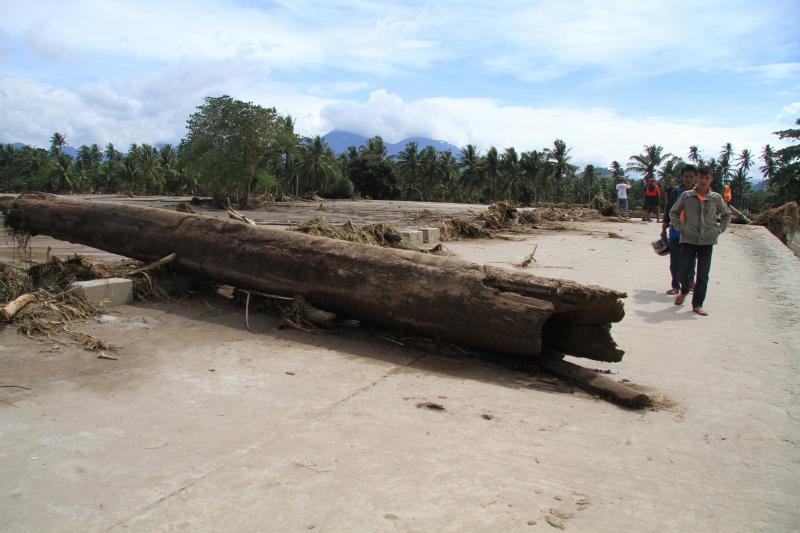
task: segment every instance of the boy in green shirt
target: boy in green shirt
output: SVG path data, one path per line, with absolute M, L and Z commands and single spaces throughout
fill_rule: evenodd
M 703 308 L 709 277 L 713 246 L 718 243 L 718 236 L 726 230 L 731 218 L 731 212 L 720 194 L 710 190 L 712 175 L 709 167 L 700 167 L 697 183 L 694 189 L 684 192 L 673 205 L 669 214 L 672 228 L 680 233 L 680 291 L 675 300 L 675 305 L 681 305 L 692 288 L 690 267 L 697 260 L 697 277 L 692 302 L 693 312 L 705 317 L 707 313 Z

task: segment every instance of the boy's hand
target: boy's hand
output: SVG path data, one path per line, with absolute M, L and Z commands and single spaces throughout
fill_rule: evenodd
M 666 228 L 661 227 L 663 228 L 662 229 L 660 235 L 662 239 L 666 239 L 667 232 Z

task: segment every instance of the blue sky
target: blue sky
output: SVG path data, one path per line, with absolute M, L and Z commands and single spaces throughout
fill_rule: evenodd
M 228 95 L 275 108 L 296 118 L 299 132 L 310 136 L 341 128 L 366 135 L 380 134 L 393 143 L 412 134 L 444 139 L 460 146 L 544 148 L 560 137 L 570 145 L 575 162 L 606 165 L 613 159 L 625 161 L 645 144 L 659 143 L 669 151 L 684 157 L 690 144 L 698 144 L 706 156 L 715 156 L 724 142 L 759 153 L 763 144 L 781 145 L 770 132 L 791 126 L 800 113 L 800 1 L 591 1 L 397 2 L 265 2 L 123 1 L 21 2 L 0 0 L 0 141 L 46 145 L 53 131 L 65 132 L 70 146 L 86 143 L 177 142 L 184 134 L 185 121 L 205 96 Z

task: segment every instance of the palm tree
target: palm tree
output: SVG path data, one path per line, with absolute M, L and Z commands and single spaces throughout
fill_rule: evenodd
M 729 177 L 732 160 L 735 154 L 734 154 L 731 143 L 726 143 L 722 148 L 718 161 L 722 175 L 722 179 L 723 183 L 727 183 L 729 181 Z
M 777 168 L 777 163 L 775 153 L 771 146 L 768 144 L 764 146 L 761 155 L 761 160 L 765 163 L 759 169 L 770 184 L 774 179 Z
M 52 136 L 50 141 L 51 143 L 50 153 L 55 156 L 58 155 L 66 144 L 66 140 L 64 135 L 56 131 Z
M 418 142 L 412 141 L 406 144 L 405 148 L 398 153 L 396 157 L 398 162 L 398 169 L 401 180 L 401 199 L 407 199 L 411 191 L 417 183 L 420 173 L 420 165 L 418 147 Z
M 142 144 L 140 151 L 140 167 L 141 175 L 144 180 L 146 190 L 151 194 L 157 193 L 159 194 L 163 191 L 164 179 L 161 172 L 159 155 L 157 150 L 154 146 L 147 144 Z
M 461 149 L 461 155 L 459 161 L 459 166 L 461 170 L 461 184 L 467 192 L 468 197 L 472 198 L 476 189 L 480 186 L 481 180 L 480 157 L 475 146 L 470 143 Z
M 420 174 L 419 191 L 421 199 L 426 200 L 431 200 L 435 198 L 436 194 L 441 188 L 446 178 L 446 170 L 437 156 L 437 152 L 433 146 L 427 146 L 420 154 Z
M 485 177 L 488 179 L 490 200 L 495 200 L 499 187 L 499 158 L 497 149 L 493 146 L 491 146 L 483 159 L 483 168 Z
M 506 149 L 500 159 L 499 167 L 502 171 L 502 193 L 506 199 L 518 202 L 525 192 L 523 183 L 519 156 L 514 148 L 511 147 Z
M 703 163 L 703 159 L 700 154 L 698 146 L 692 145 L 689 149 L 688 159 L 693 163 L 700 165 L 704 164 Z
M 73 180 L 71 164 L 71 157 L 65 153 L 58 152 L 56 162 L 56 181 L 57 191 L 69 193 L 73 186 Z
M 552 176 L 556 189 L 556 202 L 562 201 L 562 191 L 565 180 L 574 175 L 575 167 L 569 163 L 570 159 L 569 153 L 571 149 L 567 147 L 565 142 L 560 139 L 556 139 L 552 150 L 546 149 L 548 160 L 552 162 Z
M 445 190 L 447 193 L 447 200 L 452 201 L 459 201 L 459 178 L 458 163 L 451 151 L 448 150 L 443 152 L 439 156 L 440 163 L 444 176 L 444 180 L 443 182 Z
M 541 182 L 546 179 L 546 172 L 543 171 L 544 167 L 543 154 L 535 150 L 531 150 L 522 154 L 520 158 L 520 167 L 523 175 L 527 182 L 528 196 L 527 201 L 538 201 L 542 192 Z
M 630 156 L 627 166 L 628 170 L 643 174 L 646 180 L 655 177 L 656 170 L 668 159 L 674 157 L 671 153 L 664 153 L 662 146 L 654 145 L 645 145 L 642 153 Z
M 124 160 L 121 173 L 124 183 L 127 185 L 129 194 L 133 194 L 140 172 L 137 163 L 136 158 L 129 153 Z
M 740 155 L 737 156 L 738 168 L 743 169 L 744 173 L 748 173 L 753 164 L 753 157 L 751 151 L 748 149 L 743 149 Z
M 748 149 L 743 149 L 740 155 L 737 156 L 738 167 L 733 177 L 732 184 L 732 190 L 733 196 L 736 201 L 734 203 L 739 207 L 743 198 L 743 194 L 746 188 L 748 175 L 749 171 L 753 164 L 753 159 L 751 151 Z
M 366 148 L 366 152 L 375 156 L 382 160 L 382 159 L 386 158 L 388 151 L 383 140 L 381 136 L 376 136 L 367 140 Z
M 282 175 L 281 180 L 284 186 L 288 187 L 291 195 L 291 183 L 294 179 L 294 195 L 299 196 L 299 177 L 295 165 L 295 157 L 300 146 L 300 141 L 299 136 L 294 132 L 295 122 L 291 115 L 288 115 L 279 123 L 280 131 L 277 144 L 277 149 L 283 162 L 281 170 Z
M 324 193 L 331 181 L 336 177 L 337 171 L 334 161 L 333 153 L 321 137 L 317 135 L 311 141 L 304 144 L 302 154 L 303 154 L 300 166 L 300 175 L 302 175 L 305 187 L 316 192 Z
M 587 203 L 591 201 L 592 196 L 592 192 L 593 186 L 597 178 L 594 166 L 590 164 L 587 164 L 584 169 L 582 177 L 583 183 L 586 190 L 587 196 Z

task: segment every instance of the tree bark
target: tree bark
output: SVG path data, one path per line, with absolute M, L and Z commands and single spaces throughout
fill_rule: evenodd
M 543 342 L 565 353 L 605 361 L 620 361 L 624 352 L 618 349 L 610 333 L 610 324 L 622 320 L 624 293 L 568 281 L 544 278 L 480 265 L 453 258 L 359 244 L 197 215 L 144 207 L 93 202 L 44 194 L 21 195 L 8 206 L 7 224 L 15 229 L 75 242 L 147 262 L 177 253 L 170 267 L 243 289 L 288 296 L 300 295 L 313 305 L 337 314 L 382 326 L 489 350 L 527 356 L 540 356 Z

